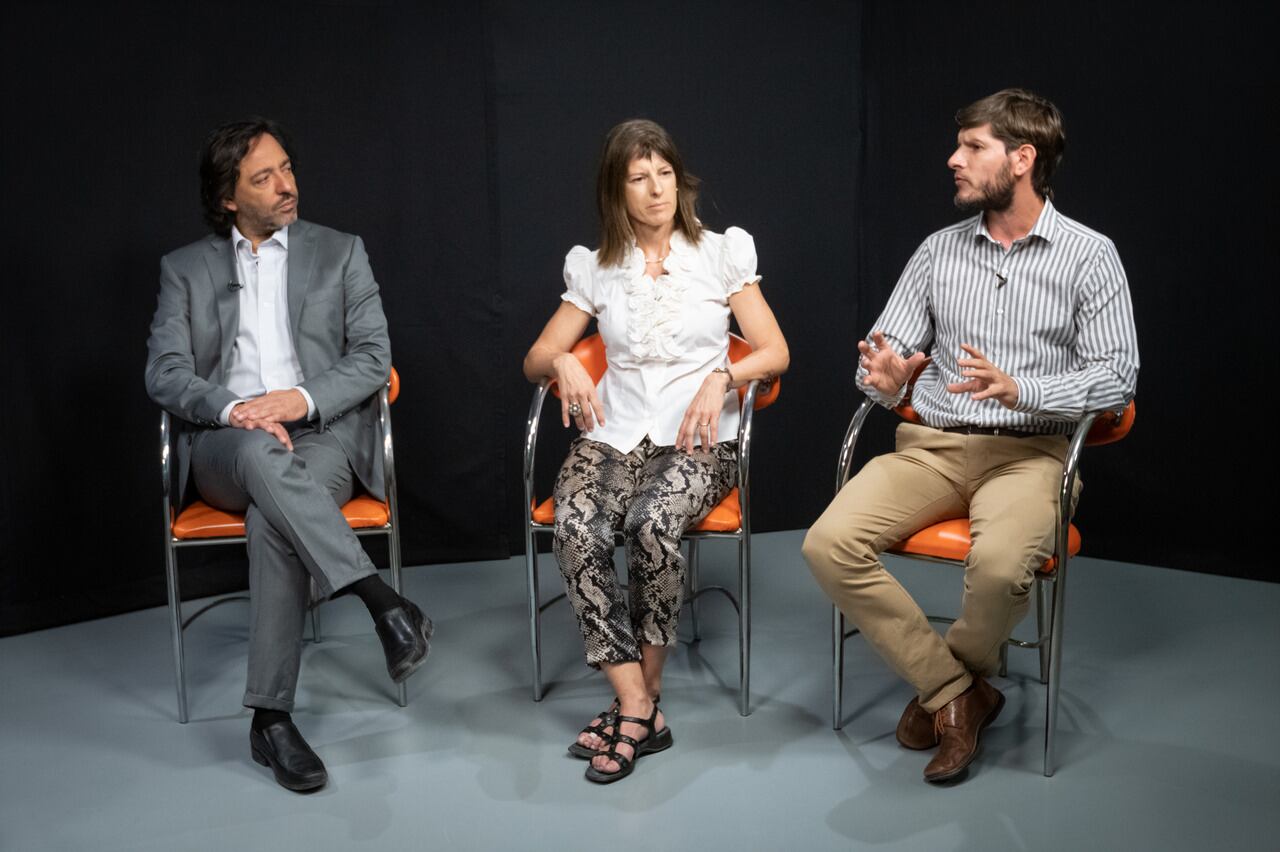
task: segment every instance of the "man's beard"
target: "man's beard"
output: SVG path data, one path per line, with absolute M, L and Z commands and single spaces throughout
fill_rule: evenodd
M 1012 205 L 1016 183 L 1009 165 L 1007 161 L 992 180 L 979 186 L 974 186 L 978 196 L 963 200 L 958 192 L 953 199 L 955 206 L 961 211 L 966 213 L 991 210 L 998 211 L 1006 210 Z
M 261 234 L 269 234 L 277 232 L 297 221 L 298 217 L 298 210 L 295 196 L 295 206 L 292 211 L 286 213 L 275 208 L 262 215 L 251 213 L 246 217 L 250 228 Z

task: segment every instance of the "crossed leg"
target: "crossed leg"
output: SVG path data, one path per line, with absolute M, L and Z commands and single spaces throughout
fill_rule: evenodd
M 332 435 L 305 428 L 293 432 L 294 452 L 289 452 L 273 437 L 262 431 L 227 428 L 199 434 L 192 447 L 192 467 L 196 484 L 203 500 L 218 508 L 244 512 L 250 565 L 250 631 L 248 677 L 244 702 L 246 706 L 291 712 L 301 657 L 301 638 L 309 597 L 309 579 L 313 578 L 325 596 L 377 572 L 338 508 L 354 493 L 354 477 L 344 451 Z

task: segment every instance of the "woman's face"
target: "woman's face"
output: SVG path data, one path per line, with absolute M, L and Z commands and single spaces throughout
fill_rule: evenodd
M 674 167 L 658 154 L 654 153 L 647 158 L 637 158 L 631 161 L 628 167 L 626 179 L 626 201 L 628 216 L 633 224 L 656 228 L 670 225 L 674 220 L 677 209 L 677 185 Z

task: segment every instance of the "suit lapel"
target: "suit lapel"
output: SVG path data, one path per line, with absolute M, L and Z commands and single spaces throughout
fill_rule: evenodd
M 290 327 L 295 346 L 299 336 L 299 326 L 303 303 L 313 277 L 316 254 L 313 234 L 303 221 L 298 221 L 289 229 L 289 244 L 287 274 L 287 295 Z
M 219 368 L 224 375 L 232 356 L 232 351 L 238 332 L 239 308 L 239 291 L 229 287 L 228 283 L 239 281 L 229 239 L 213 237 L 205 257 L 218 314 L 221 339 Z

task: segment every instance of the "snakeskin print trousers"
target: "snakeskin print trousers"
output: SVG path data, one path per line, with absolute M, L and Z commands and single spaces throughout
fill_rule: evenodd
M 685 561 L 680 550 L 681 535 L 701 520 L 735 487 L 737 476 L 737 442 L 721 442 L 708 452 L 700 449 L 691 454 L 653 444 L 647 436 L 634 451 L 624 454 L 606 444 L 581 437 L 575 439 L 558 474 L 554 490 L 555 504 L 554 551 L 583 635 L 588 666 L 597 667 L 603 662 L 639 661 L 641 644 L 664 646 L 674 644 L 684 585 Z M 629 607 L 614 567 L 615 530 L 621 530 L 626 547 L 630 597 Z

